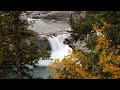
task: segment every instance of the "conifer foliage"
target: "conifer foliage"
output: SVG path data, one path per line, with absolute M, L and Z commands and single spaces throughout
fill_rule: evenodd
M 85 45 L 91 50 L 90 52 L 86 52 L 77 50 L 73 50 L 70 54 L 71 55 L 66 56 L 62 61 L 58 60 L 57 60 L 51 65 L 49 66 L 53 67 L 55 67 L 51 70 L 55 72 L 55 78 L 60 79 L 119 79 L 120 77 L 120 20 L 120 12 L 118 11 L 88 11 L 86 17 L 84 18 L 79 19 L 81 20 L 74 20 L 71 16 L 70 19 L 70 24 L 72 29 L 71 34 L 72 38 L 76 41 L 80 39 L 81 40 L 85 40 L 87 44 Z M 87 35 L 89 35 L 89 36 L 86 40 Z
M 0 11 L 0 68 L 1 70 L 5 69 L 6 70 L 14 66 L 16 68 L 17 76 L 18 79 L 22 79 L 26 77 L 31 77 L 30 74 L 30 69 L 26 66 L 28 65 L 35 66 L 35 64 L 39 59 L 41 56 L 40 51 L 39 53 L 39 48 L 34 44 L 36 43 L 31 42 L 31 39 L 37 36 L 37 33 L 33 31 L 28 29 L 28 25 L 29 25 L 27 21 L 22 19 L 21 16 L 21 15 L 26 12 L 23 11 Z

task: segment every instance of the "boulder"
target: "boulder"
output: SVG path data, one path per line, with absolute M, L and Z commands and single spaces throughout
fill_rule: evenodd
M 74 49 L 81 50 L 86 52 L 90 52 L 90 50 L 84 46 L 86 46 L 86 45 L 85 41 L 80 41 L 79 39 L 76 43 L 74 40 L 73 41 L 71 37 L 69 37 L 65 39 L 63 43 L 67 45 L 73 49 L 74 51 Z
M 48 50 L 46 51 L 51 51 L 51 47 L 49 42 L 47 38 L 48 37 L 40 36 L 42 37 L 38 37 L 34 39 L 34 41 L 41 51 Z
M 75 46 L 73 40 L 69 37 L 70 38 L 66 38 L 63 43 L 67 45 L 73 49 L 75 49 Z

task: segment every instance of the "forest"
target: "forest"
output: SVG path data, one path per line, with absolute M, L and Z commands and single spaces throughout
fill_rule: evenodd
M 120 11 L 60 11 L 62 12 L 54 11 L 35 12 L 21 11 L 0 11 L 0 79 L 119 79 L 120 77 Z M 47 77 L 41 77 L 41 75 Z M 26 18 L 23 17 L 26 16 Z

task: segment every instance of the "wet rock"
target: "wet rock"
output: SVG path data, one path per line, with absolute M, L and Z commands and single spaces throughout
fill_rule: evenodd
M 74 41 L 69 37 L 70 38 L 66 38 L 63 43 L 67 45 L 73 49 L 75 49 Z
M 48 50 L 46 51 L 51 51 L 51 47 L 49 42 L 47 38 L 48 37 L 40 36 L 42 37 L 38 37 L 34 39 L 34 41 L 41 51 Z
M 65 39 L 63 43 L 67 45 L 73 49 L 74 51 L 74 49 L 81 50 L 86 52 L 90 52 L 90 50 L 84 46 L 86 46 L 86 45 L 85 41 L 80 41 L 79 39 L 76 43 L 74 40 L 73 41 L 71 37 L 69 37 Z

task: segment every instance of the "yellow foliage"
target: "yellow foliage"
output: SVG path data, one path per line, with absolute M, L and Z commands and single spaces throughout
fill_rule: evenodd
M 98 25 L 94 24 L 93 26 L 93 30 L 95 30 L 97 32 L 101 33 L 98 37 L 96 43 L 97 41 L 97 44 L 95 48 L 96 53 L 97 52 L 101 49 L 101 50 L 98 57 L 99 57 L 99 59 L 97 63 L 97 65 L 93 63 L 88 59 L 91 57 L 88 57 L 81 51 L 76 50 L 72 52 L 69 52 L 69 55 L 65 57 L 61 60 L 63 61 L 55 60 L 50 66 L 50 70 L 55 73 L 55 78 L 58 79 L 97 79 L 104 78 L 106 77 L 101 77 L 100 74 L 103 74 L 99 72 L 100 68 L 99 70 L 100 65 L 102 67 L 102 71 L 103 73 L 107 72 L 111 73 L 111 76 L 108 75 L 108 78 L 115 79 L 116 79 L 120 78 L 120 66 L 119 68 L 120 60 L 120 55 L 118 55 L 118 52 L 120 48 L 120 45 L 117 46 L 117 49 L 114 49 L 110 48 L 110 39 L 109 41 L 106 37 L 107 34 L 103 31 L 109 27 L 109 25 L 108 23 L 101 20 L 101 21 L 103 24 L 104 25 L 100 28 Z M 88 71 L 91 64 L 93 66 L 96 67 L 92 69 L 92 73 Z
M 93 25 L 93 30 L 94 30 L 99 33 L 101 34 L 99 35 L 98 35 L 96 48 L 94 49 L 97 51 L 102 48 L 104 49 L 108 49 L 109 44 L 109 40 L 105 37 L 106 35 L 107 34 L 103 31 L 109 27 L 109 24 L 108 23 L 101 20 L 102 24 L 103 22 L 103 27 L 99 28 L 98 25 L 94 24 Z
M 97 51 L 99 50 L 102 49 L 102 51 L 100 52 L 100 55 L 99 55 L 99 61 L 98 64 L 102 65 L 103 68 L 103 72 L 109 72 L 112 73 L 112 77 L 111 78 L 119 78 L 120 77 L 120 67 L 118 66 L 120 61 L 120 55 L 116 55 L 117 51 L 119 51 L 119 50 L 115 50 L 115 49 L 113 49 L 107 54 L 107 51 L 110 50 L 108 48 L 109 47 L 110 40 L 108 40 L 105 36 L 106 36 L 106 33 L 104 32 L 105 29 L 109 27 L 109 24 L 107 24 L 107 22 L 102 21 L 103 22 L 103 27 L 102 28 L 98 28 L 98 26 L 97 25 L 93 25 L 93 28 L 95 31 L 100 32 L 102 35 L 98 35 L 98 38 L 97 38 L 97 44 L 96 46 L 95 49 Z M 117 48 L 120 48 L 120 45 L 117 46 Z M 113 61 L 109 63 L 107 63 L 108 61 Z M 115 65 L 115 63 L 118 63 L 118 65 Z M 115 62 L 115 63 L 112 63 L 112 62 Z M 119 73 L 119 74 L 118 73 Z
M 86 62 L 87 61 L 87 57 L 81 52 L 78 52 L 77 50 L 73 52 L 62 60 L 63 61 L 59 61 L 57 60 L 50 65 L 50 68 L 52 65 L 53 69 L 50 69 L 51 71 L 55 73 L 55 78 L 58 79 L 80 79 L 80 78 L 84 79 L 87 78 L 85 79 L 89 78 L 96 78 L 94 77 L 96 76 L 92 77 L 92 75 L 88 75 L 90 74 L 86 71 L 88 67 L 88 64 L 87 66 L 86 64 L 84 69 L 80 62 Z M 59 69 L 56 68 L 59 67 Z

